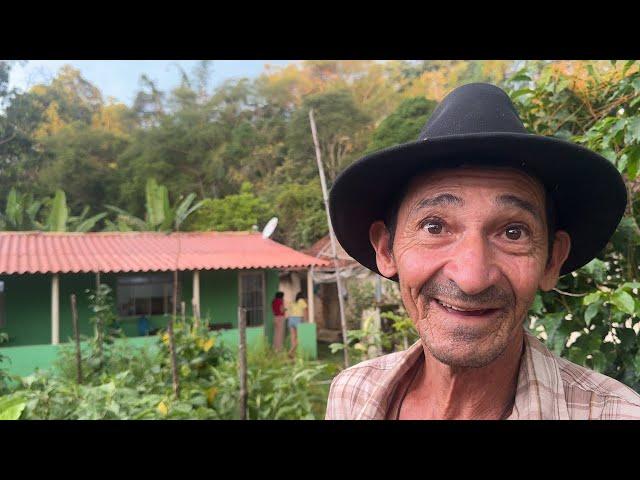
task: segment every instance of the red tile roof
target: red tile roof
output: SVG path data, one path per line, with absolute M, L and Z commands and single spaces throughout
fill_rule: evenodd
M 170 271 L 175 269 L 182 270 L 273 268 L 296 268 L 328 265 L 326 261 L 299 252 L 269 239 L 263 239 L 259 232 L 184 232 L 168 234 L 151 232 L 52 233 L 42 232 L 0 232 L 0 274 L 48 273 Z

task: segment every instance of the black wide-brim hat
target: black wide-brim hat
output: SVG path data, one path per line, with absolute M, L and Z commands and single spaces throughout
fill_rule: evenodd
M 557 229 L 567 231 L 571 239 L 570 254 L 559 272 L 564 275 L 586 264 L 604 248 L 617 227 L 625 211 L 627 199 L 626 187 L 620 173 L 609 160 L 591 150 L 561 139 L 530 134 L 524 127 L 508 95 L 498 87 L 489 84 L 473 83 L 454 89 L 436 108 L 416 141 L 399 145 L 370 154 L 352 164 L 341 173 L 332 187 L 329 200 L 332 225 L 338 240 L 346 252 L 364 266 L 379 274 L 374 250 L 369 239 L 369 228 L 376 220 L 385 220 L 389 209 L 411 179 L 418 174 L 434 169 L 473 166 L 513 167 L 535 177 L 543 184 L 555 207 Z

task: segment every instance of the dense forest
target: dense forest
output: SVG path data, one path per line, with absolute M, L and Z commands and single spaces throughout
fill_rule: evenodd
M 182 230 L 243 230 L 263 227 L 267 219 L 277 215 L 281 221 L 274 238 L 296 248 L 308 246 L 328 232 L 307 113 L 310 107 L 315 109 L 323 160 L 329 185 L 343 168 L 364 153 L 415 138 L 433 107 L 453 86 L 473 81 L 501 82 L 514 68 L 513 62 L 497 61 L 304 61 L 277 68 L 266 66 L 259 78 L 227 81 L 213 89 L 212 62 L 202 61 L 193 72 L 182 72 L 180 84 L 170 91 L 160 91 L 152 80 L 143 75 L 132 106 L 106 98 L 72 66 L 64 66 L 49 83 L 35 85 L 27 91 L 8 91 L 8 77 L 14 62 L 0 62 L 0 205 L 4 230 L 117 230 L 155 228 L 145 221 L 146 184 L 152 180 L 165 187 L 172 206 L 192 195 L 203 203 L 182 226 Z M 64 201 L 65 217 L 52 219 L 51 210 L 61 206 L 53 200 L 56 193 Z M 21 212 L 18 219 L 7 210 Z

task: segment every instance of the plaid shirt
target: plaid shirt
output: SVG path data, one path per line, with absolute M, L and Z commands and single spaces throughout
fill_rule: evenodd
M 605 420 L 640 419 L 640 395 L 616 380 L 553 355 L 539 340 L 527 332 L 525 336 L 525 347 L 521 361 L 513 410 L 508 419 L 601 419 Z M 422 344 L 419 340 L 408 349 L 362 362 L 341 372 L 332 382 L 327 405 L 326 420 L 350 419 L 386 419 L 388 414 L 396 388 L 413 368 L 418 368 L 423 351 Z

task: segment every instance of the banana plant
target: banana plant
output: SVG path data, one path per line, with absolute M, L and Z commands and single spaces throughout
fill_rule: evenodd
M 69 216 L 68 221 L 69 231 L 80 232 L 86 232 L 91 231 L 100 220 L 107 216 L 108 212 L 103 212 L 93 216 L 86 218 L 90 210 L 89 206 L 85 206 L 83 210 L 79 216 Z
M 177 205 L 171 207 L 167 188 L 157 183 L 152 177 L 147 182 L 145 191 L 146 213 L 144 219 L 139 218 L 120 208 L 112 205 L 105 206 L 110 210 L 116 213 L 116 221 L 106 221 L 106 231 L 179 231 L 182 224 L 190 215 L 202 206 L 203 200 L 192 204 L 197 196 L 192 192 L 185 198 L 180 197 Z
M 34 200 L 32 194 L 19 194 L 15 188 L 11 188 L 8 195 L 4 214 L 0 211 L 0 229 L 12 231 L 27 230 L 41 230 L 45 228 L 36 218 L 44 202 Z
M 64 232 L 68 231 L 85 232 L 92 230 L 98 222 L 106 216 L 106 211 L 87 218 L 90 208 L 86 206 L 79 216 L 71 216 L 66 201 L 66 195 L 63 190 L 57 189 L 53 198 L 46 198 L 42 201 L 34 200 L 32 194 L 21 194 L 13 187 L 7 197 L 5 212 L 0 214 L 0 230 L 17 231 L 49 231 Z M 43 222 L 38 220 L 38 216 L 43 214 L 43 206 L 48 207 L 48 212 Z
M 67 223 L 69 215 L 69 211 L 66 202 L 66 196 L 63 190 L 58 189 L 50 205 L 50 210 L 45 225 L 45 231 L 66 232 L 67 230 Z

